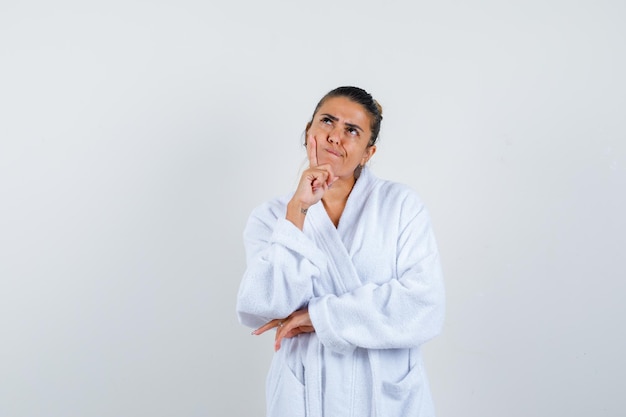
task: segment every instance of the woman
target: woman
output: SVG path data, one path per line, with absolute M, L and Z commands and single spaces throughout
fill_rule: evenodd
M 417 195 L 406 186 L 376 178 L 365 165 L 374 154 L 382 117 L 382 109 L 368 93 L 356 87 L 339 87 L 322 98 L 306 128 L 306 145 L 309 162 L 294 193 L 271 201 L 254 210 L 244 232 L 247 266 L 238 295 L 237 309 L 241 323 L 255 328 L 255 336 L 275 328 L 275 353 L 267 380 L 267 416 L 403 416 L 434 416 L 434 411 L 420 352 L 420 346 L 440 332 L 444 313 L 444 291 L 438 254 L 427 211 Z

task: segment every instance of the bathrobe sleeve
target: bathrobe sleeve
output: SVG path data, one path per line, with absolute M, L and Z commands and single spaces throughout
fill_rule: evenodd
M 312 280 L 320 275 L 320 270 L 324 269 L 327 261 L 325 256 L 304 233 L 284 217 L 284 207 L 269 203 L 253 211 L 244 230 L 244 242 L 246 250 L 247 266 L 239 290 L 237 300 L 237 311 L 240 322 L 246 326 L 258 327 L 273 319 L 286 317 L 307 304 L 312 295 Z
M 444 288 L 439 256 L 428 213 L 416 195 L 409 195 L 401 204 L 396 250 L 396 275 L 380 285 L 371 282 L 339 296 L 330 294 L 312 299 L 309 304 L 309 313 L 319 339 L 326 347 L 339 352 L 349 352 L 358 347 L 377 349 L 417 347 L 438 334 L 442 327 L 444 315 Z M 362 282 L 373 281 L 362 278 Z

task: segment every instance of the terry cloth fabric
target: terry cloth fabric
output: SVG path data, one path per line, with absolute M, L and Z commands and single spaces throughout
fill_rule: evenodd
M 338 416 L 433 417 L 434 410 L 420 349 L 421 345 L 440 332 L 444 316 L 444 288 L 439 256 L 428 213 L 420 198 L 407 186 L 377 178 L 366 167 L 354 186 L 337 227 L 331 222 L 321 202 L 309 208 L 302 232 L 285 218 L 286 206 L 292 194 L 267 202 L 253 211 L 244 232 L 247 266 L 238 292 L 237 311 L 241 324 L 256 328 L 275 318 L 284 318 L 307 305 L 315 332 L 284 340 L 281 348 L 274 356 L 267 379 L 267 415 L 271 417 Z

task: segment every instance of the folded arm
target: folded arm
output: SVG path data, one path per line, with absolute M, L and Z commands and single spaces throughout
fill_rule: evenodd
M 258 327 L 274 319 L 287 317 L 295 311 L 306 306 L 313 293 L 312 281 L 326 265 L 326 257 L 294 224 L 280 216 L 272 218 L 268 210 L 257 210 L 251 216 L 244 233 L 244 239 L 246 248 L 247 266 L 239 290 L 237 300 L 237 312 L 241 323 L 250 327 Z
M 439 257 L 428 214 L 423 207 L 414 207 L 414 213 L 400 230 L 397 247 L 396 264 L 396 277 L 392 278 L 380 285 L 369 283 L 339 296 L 330 294 L 311 299 L 308 308 L 312 323 L 321 342 L 329 348 L 339 352 L 348 352 L 358 347 L 377 349 L 417 347 L 438 334 L 442 327 L 444 315 L 444 287 Z

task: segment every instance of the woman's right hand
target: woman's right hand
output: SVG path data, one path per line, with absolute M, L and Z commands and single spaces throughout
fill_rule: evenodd
M 333 173 L 330 165 L 326 164 L 322 165 L 318 165 L 316 139 L 312 136 L 308 136 L 306 145 L 309 162 L 309 168 L 304 171 L 302 175 L 298 186 L 292 198 L 288 204 L 287 211 L 287 219 L 291 221 L 302 230 L 304 218 L 309 207 L 320 201 L 328 189 L 337 178 Z
M 270 321 L 252 332 L 253 335 L 260 335 L 273 328 L 276 328 L 275 343 L 274 348 L 276 352 L 280 349 L 281 343 L 284 338 L 291 338 L 303 333 L 308 333 L 315 332 L 315 329 L 311 321 L 308 311 L 308 306 L 291 314 L 291 315 L 283 319 L 275 319 Z

